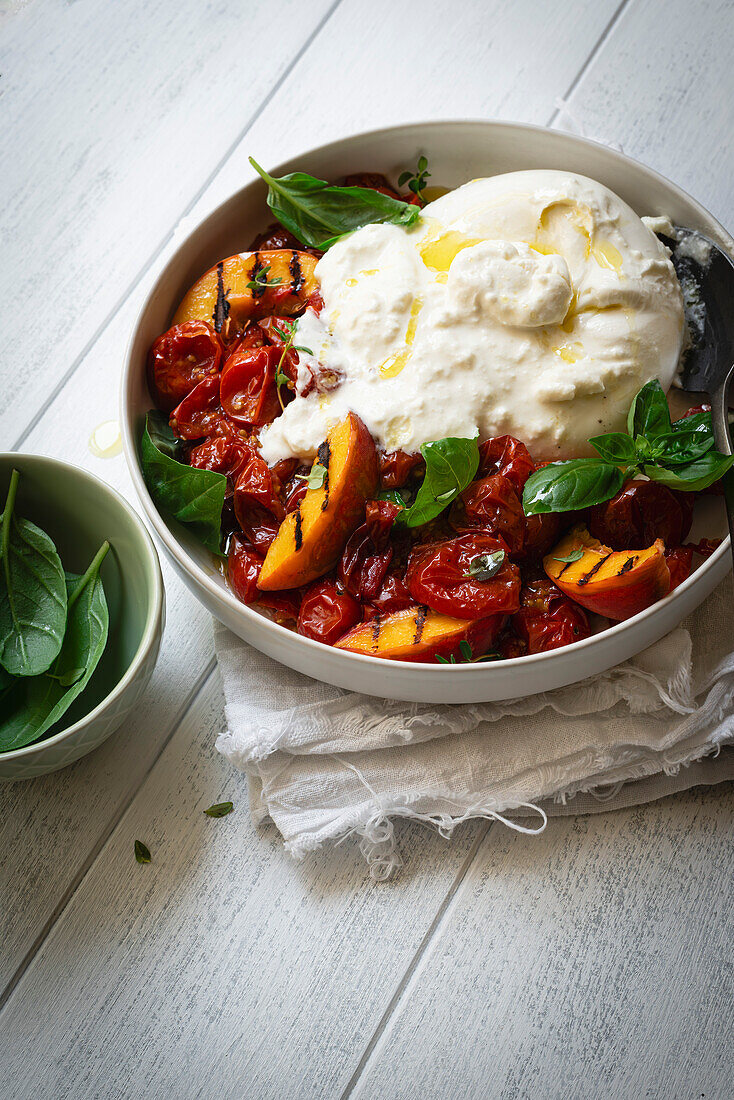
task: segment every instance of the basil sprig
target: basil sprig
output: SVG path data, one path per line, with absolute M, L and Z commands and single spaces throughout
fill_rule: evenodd
M 39 675 L 19 677 L 13 681 L 3 698 L 2 715 L 0 719 L 0 751 L 17 749 L 39 739 L 54 726 L 88 684 L 106 646 L 109 627 L 109 615 L 100 573 L 101 564 L 109 549 L 109 543 L 104 542 L 83 576 L 67 573 L 65 577 L 65 589 L 68 593 L 68 614 L 65 631 L 59 653 L 50 669 Z
M 175 457 L 178 443 L 164 415 L 154 410 L 147 414 L 146 423 L 141 442 L 141 464 L 145 482 L 157 506 L 191 529 L 207 549 L 216 554 L 221 553 L 221 520 L 227 483 L 225 475 L 214 471 L 192 467 L 178 461 Z
M 627 433 L 610 433 L 589 439 L 598 455 L 547 465 L 528 477 L 523 494 L 523 507 L 526 514 L 575 511 L 612 499 L 628 479 L 640 473 L 672 489 L 683 491 L 699 491 L 718 481 L 734 464 L 734 457 L 716 452 L 710 413 L 701 413 L 672 423 L 665 394 L 658 381 L 650 381 L 636 394 L 628 414 Z
M 404 508 L 395 521 L 410 528 L 421 526 L 438 516 L 472 481 L 479 465 L 479 452 L 477 438 L 448 437 L 440 440 L 422 445 L 420 449 L 426 464 L 426 474 L 413 502 L 410 506 L 396 490 L 382 495 L 391 500 Z
M 409 226 L 420 216 L 420 208 L 415 204 L 409 204 L 369 188 L 333 185 L 305 173 L 297 172 L 278 178 L 272 177 L 250 157 L 250 163 L 268 185 L 267 203 L 279 222 L 289 230 L 306 246 L 326 250 L 342 236 L 371 223 L 388 223 Z
M 9 675 L 23 677 L 36 676 L 48 669 L 61 649 L 67 618 L 67 595 L 62 564 L 53 542 L 47 534 L 31 522 L 15 514 L 15 503 L 19 479 L 19 471 L 13 470 L 0 528 L 0 664 Z

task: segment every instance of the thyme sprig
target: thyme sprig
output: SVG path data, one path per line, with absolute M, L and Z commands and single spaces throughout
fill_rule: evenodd
M 401 174 L 398 180 L 398 186 L 402 187 L 407 184 L 409 190 L 424 202 L 426 201 L 423 193 L 427 179 L 432 175 L 428 170 L 428 164 L 426 156 L 420 156 L 417 163 L 417 167 L 415 172 L 405 171 Z
M 279 330 L 286 338 L 283 345 L 282 353 L 276 368 L 275 375 L 276 390 L 281 409 L 285 412 L 285 407 L 281 393 L 281 386 L 286 385 L 292 389 L 292 384 L 290 378 L 282 369 L 288 351 L 293 350 L 313 355 L 312 349 L 292 343 L 295 337 L 297 324 L 295 319 L 280 319 L 279 320 Z

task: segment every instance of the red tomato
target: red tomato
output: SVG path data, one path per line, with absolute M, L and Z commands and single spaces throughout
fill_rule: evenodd
M 169 413 L 177 406 L 196 385 L 209 375 L 216 374 L 220 368 L 223 347 L 220 337 L 206 321 L 195 320 L 174 326 L 156 339 L 150 350 L 148 361 L 148 382 L 151 393 L 158 408 Z
M 369 501 L 366 505 L 366 522 L 356 529 L 348 540 L 338 566 L 338 578 L 344 589 L 361 600 L 368 600 L 377 596 L 393 556 L 393 549 L 390 543 L 390 531 L 400 509 L 397 505 L 384 501 Z
M 237 520 L 242 530 L 249 540 L 260 553 L 265 553 L 275 537 L 285 513 L 283 505 L 279 498 L 271 470 L 260 456 L 253 453 L 239 474 L 234 489 L 234 509 Z
M 316 256 L 323 255 L 319 250 L 305 247 L 293 234 L 278 223 L 271 223 L 264 232 L 255 237 L 247 251 L 291 250 L 304 251 Z
M 396 199 L 400 198 L 397 192 L 393 189 L 385 176 L 377 173 L 362 172 L 352 174 L 345 177 L 343 186 L 359 187 L 374 190 Z
M 239 474 L 253 455 L 252 449 L 243 441 L 239 441 L 229 436 L 218 435 L 200 444 L 191 451 L 189 458 L 189 464 L 194 468 L 207 469 L 224 474 L 232 481 L 236 480 Z
M 219 396 L 220 384 L 220 374 L 214 374 L 206 377 L 191 390 L 171 414 L 169 421 L 171 429 L 179 438 L 187 440 L 197 440 L 217 433 L 220 421 L 225 419 L 220 404 Z
M 501 542 L 482 532 L 476 532 L 438 543 L 420 545 L 414 548 L 409 557 L 406 578 L 407 587 L 416 601 L 446 614 L 469 619 L 479 619 L 504 612 L 514 612 L 519 608 L 520 578 L 519 570 L 505 558 L 497 574 L 485 581 L 472 577 L 469 571 L 471 563 L 479 556 L 505 549 Z
M 711 539 L 704 538 L 695 544 L 691 544 L 693 551 L 705 559 L 711 556 L 720 545 L 723 540 L 721 538 Z
M 671 580 L 670 591 L 672 591 L 682 583 L 690 575 L 694 550 L 693 546 L 683 546 L 672 549 L 665 549 L 665 557 L 670 573 Z
M 241 535 L 233 534 L 230 540 L 227 561 L 227 579 L 230 586 L 237 598 L 247 605 L 253 603 L 261 594 L 257 587 L 257 583 L 262 563 L 262 559 Z
M 224 410 L 236 424 L 248 427 L 261 426 L 271 422 L 281 411 L 276 389 L 275 375 L 282 353 L 279 347 L 269 345 L 257 348 L 245 348 L 230 355 L 224 365 L 221 378 L 221 403 Z M 288 391 L 284 385 L 281 390 L 283 398 Z
M 704 403 L 700 405 L 691 407 L 678 418 L 678 420 L 683 420 L 694 415 L 704 412 L 711 412 L 711 404 Z
M 297 630 L 300 634 L 331 646 L 361 619 L 361 608 L 359 602 L 341 588 L 333 579 L 321 579 L 310 585 L 304 594 L 298 617 Z
M 546 579 L 539 579 L 524 586 L 521 593 L 521 607 L 511 619 L 512 628 L 525 646 L 525 652 L 532 654 L 559 648 L 589 636 L 591 631 L 586 613 L 581 607 L 563 594 L 553 583 Z
M 400 488 L 405 485 L 412 472 L 424 469 L 425 465 L 424 459 L 420 453 L 408 453 L 401 450 L 389 452 L 383 452 L 379 455 L 381 487 L 383 490 Z
M 483 477 L 497 472 L 509 478 L 521 498 L 525 482 L 536 468 L 532 458 L 525 445 L 511 436 L 492 437 L 479 445 L 480 457 L 479 474 Z
M 589 533 L 613 550 L 644 549 L 652 544 L 656 538 L 661 538 L 666 546 L 678 546 L 684 541 L 690 529 L 693 509 L 693 493 L 676 493 L 657 482 L 637 480 L 627 483 L 611 500 L 590 509 L 588 523 Z
M 385 615 L 412 607 L 416 603 L 406 585 L 401 571 L 393 570 L 385 575 L 380 588 L 376 595 L 364 608 L 364 620 L 369 620 L 378 615 Z
M 520 499 L 512 481 L 500 473 L 472 482 L 452 506 L 449 518 L 450 525 L 459 532 L 469 532 L 478 528 L 496 538 L 511 555 L 522 555 L 525 537 L 525 518 Z
M 295 511 L 305 496 L 308 489 L 308 482 L 303 478 L 294 478 L 287 491 L 285 498 L 285 508 L 286 514 Z
M 538 562 L 551 548 L 557 540 L 561 529 L 561 517 L 555 513 L 546 513 L 525 516 L 525 540 L 522 555 L 518 558 L 522 562 Z

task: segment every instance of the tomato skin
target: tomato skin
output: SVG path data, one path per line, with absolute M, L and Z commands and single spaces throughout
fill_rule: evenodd
M 561 528 L 561 517 L 556 513 L 532 514 L 525 517 L 525 540 L 522 553 L 516 557 L 521 563 L 539 562 L 557 541 Z
M 400 195 L 393 189 L 385 176 L 379 173 L 365 172 L 354 173 L 344 177 L 343 186 L 359 187 L 374 190 L 387 195 L 392 198 L 399 199 Z
M 207 322 L 196 320 L 174 326 L 157 338 L 151 347 L 148 359 L 148 383 L 151 394 L 157 407 L 168 414 L 175 409 L 199 382 L 220 370 L 223 348 L 221 338 Z
M 380 589 L 368 604 L 364 605 L 364 618 L 366 622 L 378 615 L 384 616 L 402 610 L 406 610 L 414 605 L 415 601 L 411 595 L 405 583 L 402 571 L 393 569 L 384 576 Z
M 343 588 L 353 596 L 363 600 L 371 600 L 379 592 L 393 557 L 393 548 L 390 542 L 390 532 L 395 519 L 400 510 L 399 506 L 387 501 L 367 501 L 365 523 L 356 529 L 348 540 L 338 566 L 338 578 Z
M 346 592 L 334 580 L 325 578 L 312 583 L 305 591 L 298 615 L 297 629 L 298 633 L 331 646 L 350 629 L 360 621 L 362 616 L 359 602 Z
M 657 482 L 639 480 L 628 482 L 611 500 L 590 509 L 588 523 L 589 533 L 614 550 L 637 550 L 646 548 L 659 538 L 668 546 L 679 546 L 689 534 L 692 518 L 694 493 L 676 493 Z
M 220 406 L 220 374 L 214 374 L 206 377 L 195 386 L 172 412 L 169 419 L 169 424 L 175 435 L 184 440 L 198 440 L 218 433 L 220 422 L 226 418 Z
M 524 485 L 530 475 L 535 472 L 536 466 L 525 444 L 510 436 L 502 436 L 488 439 L 479 445 L 480 461 L 478 473 L 481 478 L 498 472 L 511 481 L 521 499 Z
M 450 512 L 449 521 L 452 527 L 460 533 L 470 532 L 478 528 L 499 540 L 501 545 L 513 556 L 522 554 L 525 540 L 525 518 L 520 499 L 512 481 L 501 474 L 494 474 L 470 484 L 453 505 Z
M 264 232 L 256 236 L 246 251 L 253 252 L 280 250 L 292 250 L 306 252 L 316 256 L 321 256 L 322 252 L 314 248 L 309 248 L 303 245 L 293 234 L 278 223 L 271 223 Z
M 237 424 L 246 427 L 259 427 L 271 422 L 281 411 L 275 383 L 275 374 L 283 352 L 279 347 L 272 345 L 235 350 L 227 359 L 222 370 L 220 393 L 223 411 Z M 287 391 L 286 387 L 282 387 L 283 397 Z
M 705 412 L 711 412 L 711 404 L 706 403 L 691 407 L 687 410 L 679 417 L 677 422 L 698 414 Z
M 587 637 L 591 634 L 588 618 L 583 608 L 567 597 L 548 579 L 540 579 L 523 586 L 520 597 L 521 607 L 512 618 L 511 627 L 524 646 L 524 652 L 530 654 L 544 652 L 562 647 Z
M 665 550 L 665 557 L 670 573 L 670 591 L 672 591 L 688 578 L 691 571 L 694 546 L 681 546 Z
M 233 534 L 230 540 L 227 558 L 227 580 L 231 589 L 240 601 L 248 605 L 256 601 L 260 594 L 257 583 L 262 563 L 262 559 L 240 534 Z
M 417 472 L 425 468 L 425 461 L 420 453 L 410 453 L 400 450 L 388 452 L 383 452 L 379 454 L 381 488 L 385 490 L 401 488 L 405 485 L 413 471 Z
M 264 555 L 275 537 L 285 514 L 283 505 L 279 498 L 276 484 L 271 470 L 260 456 L 252 452 L 250 457 L 238 475 L 234 490 L 234 508 L 236 519 L 245 535 L 259 553 Z
M 479 555 L 506 549 L 500 541 L 481 531 L 440 542 L 420 545 L 411 550 L 406 573 L 406 584 L 416 602 L 425 604 L 435 610 L 460 618 L 479 619 L 502 613 L 512 613 L 519 609 L 520 577 L 518 568 L 506 559 L 497 574 L 487 581 L 481 581 L 466 575 L 473 559 Z
M 189 458 L 189 463 L 192 467 L 211 470 L 226 475 L 231 484 L 235 481 L 244 467 L 253 455 L 253 450 L 243 441 L 239 441 L 231 436 L 217 435 L 196 446 L 191 452 Z

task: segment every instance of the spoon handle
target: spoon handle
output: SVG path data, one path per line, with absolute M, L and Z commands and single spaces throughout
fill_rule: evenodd
M 729 430 L 729 406 L 728 395 L 730 386 L 734 377 L 734 364 L 729 371 L 723 383 L 712 396 L 712 417 L 714 436 L 717 449 L 720 453 L 730 454 L 734 453 Z M 733 560 L 734 558 L 734 467 L 724 475 L 722 481 L 730 535 L 730 542 Z

